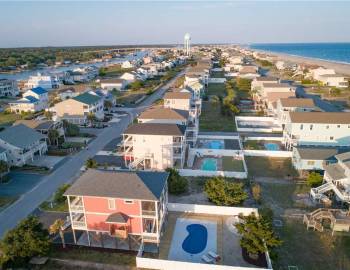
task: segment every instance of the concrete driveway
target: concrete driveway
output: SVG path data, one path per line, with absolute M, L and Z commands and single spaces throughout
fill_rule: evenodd
M 43 179 L 44 175 L 36 174 L 32 173 L 12 172 L 9 175 L 11 179 L 10 182 L 4 184 L 0 184 L 0 196 L 19 196 L 29 191 L 33 188 Z
M 30 162 L 30 166 L 31 165 L 42 167 L 46 167 L 51 169 L 62 160 L 66 157 L 56 156 L 50 156 L 44 155 L 42 156 L 36 156 L 34 160 L 35 161 Z

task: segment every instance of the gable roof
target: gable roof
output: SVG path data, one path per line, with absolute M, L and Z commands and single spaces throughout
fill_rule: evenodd
M 84 93 L 72 98 L 73 99 L 79 102 L 90 105 L 91 104 L 93 104 L 97 102 L 101 99 L 99 96 L 93 95 L 89 93 L 85 92 L 87 93 Z
M 172 91 L 170 92 L 166 92 L 164 96 L 164 99 L 191 99 L 191 93 L 186 92 Z
M 282 98 L 288 98 L 295 97 L 295 93 L 293 92 L 268 92 L 266 95 L 266 99 L 269 100 L 267 101 L 272 103 Z
M 48 129 L 53 125 L 54 121 L 48 120 L 18 120 L 12 125 L 17 125 L 22 124 L 32 129 L 37 129 L 44 130 Z
M 47 93 L 48 91 L 41 87 L 37 87 L 33 88 L 29 91 L 31 91 L 39 95 Z
M 134 124 L 127 128 L 124 132 L 124 134 L 156 135 L 180 136 L 184 136 L 186 127 L 184 125 L 170 124 L 148 123 L 140 123 L 138 124 Z
M 292 123 L 311 123 L 330 124 L 350 124 L 350 112 L 289 112 L 289 115 Z
M 282 106 L 285 107 L 299 107 L 308 108 L 312 108 L 316 107 L 316 106 L 313 99 L 311 98 L 296 98 L 292 97 L 294 98 L 281 98 L 280 101 Z
M 340 148 L 332 147 L 320 147 L 302 146 L 298 146 L 295 148 L 299 155 L 301 159 L 312 160 L 335 160 L 334 156 L 347 150 Z M 350 150 L 349 148 L 346 149 Z
M 185 110 L 180 110 L 168 108 L 160 107 L 153 107 L 141 113 L 141 115 L 137 118 L 142 119 L 166 119 L 183 120 L 187 120 L 189 115 L 189 112 Z
M 73 185 L 66 191 L 64 195 L 79 196 L 105 197 L 110 198 L 122 198 L 129 199 L 150 200 L 154 201 L 159 199 L 166 184 L 169 174 L 165 172 L 149 172 L 143 171 L 137 172 L 111 171 L 90 169 L 83 174 L 83 175 L 79 177 Z
M 22 124 L 12 126 L 5 129 L 4 131 L 0 132 L 0 139 L 7 142 L 8 143 L 19 148 L 25 148 L 38 141 L 45 138 L 45 136 L 44 136 L 38 132 Z

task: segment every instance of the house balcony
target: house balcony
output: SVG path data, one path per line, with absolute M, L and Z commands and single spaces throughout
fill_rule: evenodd
M 72 215 L 72 227 L 75 229 L 86 229 L 86 225 L 85 218 L 84 214 L 80 213 L 81 214 L 76 214 Z
M 84 210 L 83 201 L 82 203 L 82 199 L 81 197 L 77 197 L 72 201 L 70 201 L 69 206 L 71 211 L 78 212 L 83 212 Z

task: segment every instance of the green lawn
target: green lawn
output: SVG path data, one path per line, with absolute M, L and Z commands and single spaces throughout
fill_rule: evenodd
M 223 83 L 209 83 L 207 90 L 207 95 L 215 95 L 225 97 L 226 95 L 226 91 L 225 84 Z
M 0 209 L 5 206 L 11 204 L 17 200 L 17 197 L 4 196 L 0 196 Z
M 274 269 L 288 269 L 287 266 L 297 266 L 299 270 L 318 270 L 341 269 L 350 269 L 350 236 L 343 235 L 333 236 L 333 238 L 329 232 L 319 233 L 311 230 L 307 231 L 305 225 L 303 225 L 301 219 L 290 219 L 283 219 L 284 225 L 282 228 L 277 228 L 276 230 L 284 243 L 277 251 L 278 259 L 274 265 Z
M 214 131 L 221 132 L 219 131 L 230 132 L 234 132 L 236 129 L 235 125 L 234 118 L 230 116 L 225 116 L 221 114 L 219 105 L 215 107 L 215 106 L 211 105 L 209 101 L 203 101 L 202 104 L 202 110 L 199 121 L 199 127 L 200 131 Z
M 41 209 L 45 211 L 65 212 L 68 212 L 68 206 L 67 201 L 63 202 L 64 203 L 54 204 L 54 202 L 51 206 L 51 203 L 47 201 L 44 201 L 40 206 Z
M 0 115 L 0 126 L 6 125 L 10 125 L 14 123 L 17 119 L 18 120 L 22 119 L 22 115 L 18 114 L 11 113 L 7 113 L 1 112 Z
M 134 254 L 129 254 L 113 252 L 102 251 L 94 250 L 86 248 L 72 248 L 67 250 L 59 249 L 53 249 L 48 256 L 54 258 L 67 259 L 85 261 L 93 262 L 98 263 L 102 263 L 116 265 L 120 265 L 135 266 L 136 262 Z
M 231 157 L 225 156 L 222 158 L 222 162 L 223 170 L 226 171 L 233 171 L 244 172 L 244 168 L 243 161 L 240 160 L 236 160 Z
M 259 157 L 245 157 L 246 163 L 248 168 L 248 172 L 250 176 L 263 177 L 280 177 L 295 176 L 298 174 L 293 167 L 290 158 L 279 158 Z

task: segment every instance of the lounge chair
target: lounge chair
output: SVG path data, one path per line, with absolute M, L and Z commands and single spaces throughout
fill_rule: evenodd
M 218 254 L 212 251 L 210 251 L 209 250 L 208 255 L 217 261 L 219 261 L 221 258 Z
M 204 254 L 201 258 L 204 262 L 210 264 L 214 263 L 214 259 L 212 257 L 205 255 Z

